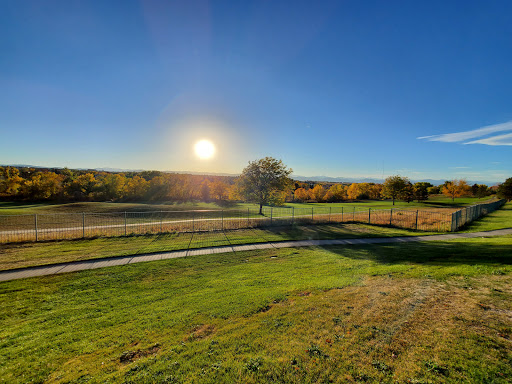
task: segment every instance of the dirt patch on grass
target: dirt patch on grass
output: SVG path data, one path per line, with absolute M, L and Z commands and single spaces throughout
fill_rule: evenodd
M 160 344 L 156 344 L 144 350 L 139 349 L 135 351 L 127 351 L 123 352 L 119 358 L 119 362 L 122 363 L 129 363 L 134 361 L 142 357 L 146 357 L 155 354 L 160 350 Z
M 215 331 L 215 327 L 212 325 L 206 324 L 202 324 L 194 327 L 192 329 L 189 333 L 186 338 L 189 341 L 191 341 L 205 338 L 211 335 Z

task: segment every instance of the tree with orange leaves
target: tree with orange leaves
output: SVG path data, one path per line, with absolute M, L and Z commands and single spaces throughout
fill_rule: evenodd
M 446 182 L 442 189 L 442 193 L 446 196 L 451 197 L 453 202 L 456 197 L 460 197 L 470 193 L 471 192 L 471 188 L 466 181 L 461 179 L 462 180 L 452 180 Z

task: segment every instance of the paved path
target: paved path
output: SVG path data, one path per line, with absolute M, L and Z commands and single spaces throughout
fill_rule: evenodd
M 465 238 L 500 236 L 512 234 L 512 227 L 493 231 L 466 233 L 457 233 L 438 235 L 408 236 L 402 237 L 345 239 L 325 240 L 307 240 L 272 242 L 193 249 L 160 253 L 115 257 L 55 264 L 4 271 L 0 271 L 0 281 L 6 281 L 25 278 L 50 275 L 129 264 L 151 261 L 170 259 L 190 256 L 264 249 L 296 247 L 304 247 L 334 245 L 350 245 L 396 243 L 435 241 L 441 241 Z

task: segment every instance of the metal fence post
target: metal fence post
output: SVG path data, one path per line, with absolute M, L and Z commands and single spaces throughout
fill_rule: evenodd
M 249 229 L 250 225 L 250 210 L 248 207 L 247 212 L 247 226 Z
M 393 212 L 393 208 L 391 208 L 390 211 L 390 219 L 389 224 L 391 227 L 392 223 L 392 218 Z
M 38 227 L 37 214 L 35 214 L 34 217 L 35 233 L 35 240 L 37 243 L 38 239 Z
M 313 222 L 314 220 L 314 209 L 312 206 L 311 211 L 311 216 Z
M 124 235 L 127 236 L 127 213 L 125 210 L 124 215 Z
M 355 221 L 355 205 L 353 208 L 353 221 Z
M 418 227 L 418 215 L 419 211 L 417 209 L 416 213 L 416 217 L 415 228 L 417 231 Z
M 221 229 L 224 230 L 224 210 L 221 210 Z
M 163 233 L 163 211 L 160 211 L 160 233 Z
M 83 212 L 82 215 L 82 223 L 83 231 L 82 236 L 85 240 L 85 212 Z
M 294 221 L 294 207 L 292 207 L 292 219 L 291 224 L 293 227 Z
M 331 213 L 332 207 L 329 207 L 329 212 L 328 221 L 330 224 L 331 218 Z
M 345 221 L 344 220 L 344 209 L 342 205 L 341 212 L 342 216 L 341 217 L 341 222 Z
M 192 230 L 194 233 L 195 229 L 195 222 L 194 211 L 192 211 L 192 216 L 191 214 L 192 218 Z
M 273 207 L 271 207 L 270 218 L 270 224 L 272 227 L 273 217 Z
M 369 208 L 368 217 L 368 224 L 371 224 L 371 208 Z

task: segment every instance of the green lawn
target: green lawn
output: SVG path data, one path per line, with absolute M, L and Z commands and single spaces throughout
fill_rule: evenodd
M 36 203 L 10 202 L 0 202 L 0 215 L 33 214 L 62 213 L 99 213 L 122 212 L 134 212 L 157 211 L 163 210 L 168 211 L 195 210 L 210 209 L 223 209 L 223 207 L 213 203 L 205 203 L 201 202 L 195 203 L 129 203 L 107 202 L 87 202 L 60 204 Z
M 344 224 L 342 225 L 322 225 L 260 228 L 229 231 L 223 231 L 195 233 L 175 233 L 155 235 L 146 235 L 122 237 L 110 237 L 81 240 L 64 240 L 58 241 L 0 244 L 0 270 L 98 258 L 160 252 L 236 244 L 243 244 L 276 241 L 311 239 L 321 239 L 400 236 L 418 235 L 418 232 L 405 229 L 383 227 L 360 224 Z M 427 231 L 420 234 L 429 234 Z
M 99 213 L 116 212 L 133 212 L 156 211 L 162 210 L 169 211 L 208 209 L 245 209 L 249 208 L 254 209 L 258 208 L 257 204 L 237 203 L 223 204 L 196 202 L 176 203 L 128 203 L 106 202 L 88 202 L 59 204 L 37 203 L 9 202 L 0 202 L 0 215 L 29 214 L 58 213 L 90 213 L 95 212 Z M 451 198 L 440 195 L 431 196 L 429 200 L 419 203 L 415 201 L 410 203 L 395 201 L 395 207 L 400 208 L 441 208 L 458 207 L 467 205 L 476 204 L 483 202 L 488 199 L 466 198 L 457 198 L 453 203 Z M 392 207 L 392 201 L 368 200 L 357 201 L 344 203 L 289 203 L 284 206 L 291 207 L 301 208 L 308 207 L 352 207 L 354 206 L 363 208 L 388 209 Z
M 168 234 L 71 240 L 53 241 L 34 243 L 22 243 L 0 244 L 0 270 L 4 270 L 24 267 L 107 257 L 130 255 L 235 244 L 308 239 L 320 239 L 399 236 L 419 235 L 417 231 L 360 224 L 344 224 L 340 225 L 325 225 L 260 228 L 221 232 L 185 233 L 172 233 Z M 504 207 L 474 222 L 464 229 L 463 232 L 473 232 L 512 227 L 512 203 L 507 203 Z M 419 232 L 423 234 L 432 234 L 428 232 Z
M 508 383 L 512 373 L 512 355 L 510 314 L 512 310 L 512 236 L 498 238 L 476 239 L 443 242 L 270 250 L 200 256 L 0 283 L 0 381 L 7 383 L 403 383 Z
M 504 206 L 497 210 L 483 217 L 478 220 L 474 221 L 467 226 L 458 232 L 469 232 L 486 231 L 507 228 L 512 228 L 512 202 L 507 202 Z
M 428 200 L 420 202 L 414 201 L 409 203 L 401 201 L 395 201 L 394 208 L 409 209 L 419 208 L 423 209 L 434 208 L 458 208 L 469 205 L 478 204 L 488 201 L 491 197 L 481 199 L 470 197 L 456 198 L 453 202 L 451 198 L 441 195 L 432 195 Z M 305 204 L 297 203 L 288 203 L 286 206 L 302 207 L 306 206 L 319 207 L 329 206 L 336 207 L 353 207 L 353 206 L 365 208 L 386 209 L 393 207 L 391 200 L 359 200 L 359 201 L 340 203 L 309 203 Z

